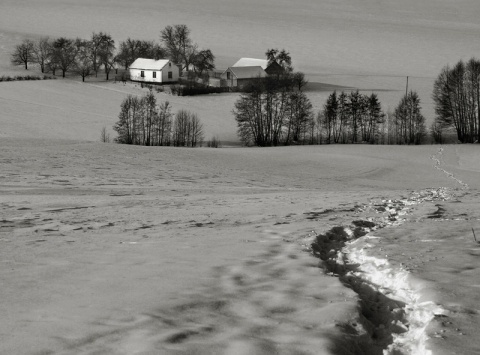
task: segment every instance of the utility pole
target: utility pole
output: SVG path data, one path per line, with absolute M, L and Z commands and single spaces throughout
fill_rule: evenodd
M 407 76 L 406 80 L 407 78 L 406 83 L 406 97 L 408 94 L 408 82 L 409 78 L 408 76 Z

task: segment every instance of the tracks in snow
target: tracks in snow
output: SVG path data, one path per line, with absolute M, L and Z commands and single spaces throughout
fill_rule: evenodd
M 431 156 L 431 158 L 434 162 L 434 168 L 440 171 L 446 175 L 448 177 L 453 180 L 457 183 L 463 187 L 460 189 L 464 191 L 469 189 L 469 185 L 465 183 L 455 176 L 453 173 L 449 172 L 442 167 L 445 163 L 444 162 L 443 156 L 444 148 L 440 147 L 437 153 Z
M 425 189 L 411 194 L 408 198 L 399 200 L 385 200 L 380 204 L 369 204 L 361 207 L 365 211 L 381 213 L 381 216 L 362 221 L 353 221 L 351 225 L 334 227 L 324 234 L 317 235 L 311 247 L 315 255 L 323 260 L 326 272 L 338 277 L 342 283 L 356 292 L 360 299 L 361 314 L 360 318 L 363 328 L 369 336 L 350 327 L 344 328 L 345 340 L 351 343 L 351 348 L 356 348 L 358 353 L 369 354 L 404 354 L 427 355 L 432 353 L 426 348 L 427 335 L 425 331 L 432 318 L 444 311 L 432 301 L 420 301 L 420 295 L 412 284 L 412 279 L 408 270 L 393 267 L 386 259 L 369 256 L 368 250 L 374 246 L 369 242 L 375 237 L 373 232 L 381 228 L 399 226 L 405 221 L 404 217 L 410 214 L 414 206 L 425 202 L 442 201 L 448 200 L 455 195 L 453 190 L 445 187 Z M 445 149 L 441 147 L 438 152 L 430 157 L 434 163 L 433 167 L 460 185 L 462 192 L 468 190 L 469 186 L 444 168 L 443 154 Z

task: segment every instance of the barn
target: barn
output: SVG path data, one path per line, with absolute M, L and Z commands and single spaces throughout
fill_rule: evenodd
M 227 87 L 234 87 L 243 88 L 249 84 L 253 81 L 267 76 L 266 72 L 264 70 L 261 66 L 240 66 L 236 67 L 230 67 L 221 74 L 221 80 L 222 86 Z
M 180 71 L 178 66 L 167 59 L 156 60 L 152 59 L 138 58 L 131 64 L 129 69 L 130 75 L 130 80 L 139 82 L 154 83 L 171 83 L 179 81 Z

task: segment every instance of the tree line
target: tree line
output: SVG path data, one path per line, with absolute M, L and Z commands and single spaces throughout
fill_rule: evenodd
M 158 104 L 155 96 L 151 89 L 147 94 L 141 97 L 130 95 L 125 98 L 121 104 L 121 109 L 119 115 L 119 119 L 113 128 L 119 135 L 115 138 L 115 142 L 125 144 L 149 146 L 163 146 L 194 147 L 201 146 L 204 139 L 204 135 L 203 126 L 197 114 L 191 112 L 186 110 L 180 110 L 175 114 L 172 113 L 172 107 L 168 101 Z
M 381 104 L 376 94 L 367 95 L 361 94 L 358 90 L 348 93 L 342 92 L 337 95 L 336 91 L 329 95 L 327 101 L 319 115 L 318 120 L 323 127 L 324 143 L 357 143 L 382 144 L 422 144 L 426 136 L 425 118 L 421 113 L 420 100 L 416 92 L 410 91 L 400 101 L 393 114 L 385 114 L 381 108 Z
M 272 146 L 296 144 L 368 143 L 373 144 L 421 144 L 426 136 L 425 119 L 421 112 L 420 101 L 417 93 L 412 91 L 406 94 L 399 103 L 393 114 L 386 115 L 382 110 L 381 104 L 376 94 L 364 95 L 357 91 L 336 93 L 336 91 L 330 94 L 322 109 L 315 115 L 310 101 L 303 89 L 307 83 L 302 73 L 293 70 L 289 53 L 284 50 L 270 49 L 265 52 L 269 63 L 275 61 L 283 68 L 282 72 L 252 81 L 236 102 L 233 111 L 237 124 L 239 138 L 245 145 Z
M 89 76 L 93 75 L 97 76 L 99 71 L 103 69 L 108 80 L 110 72 L 120 67 L 127 69 L 138 58 L 162 59 L 167 58 L 188 72 L 201 76 L 215 68 L 215 57 L 210 49 L 201 49 L 191 38 L 191 30 L 185 25 L 165 26 L 160 35 L 160 43 L 130 38 L 119 43 L 118 50 L 113 38 L 107 32 L 92 33 L 91 38 L 87 40 L 78 38 L 74 39 L 63 37 L 52 39 L 48 37 L 43 37 L 36 40 L 26 39 L 20 44 L 16 46 L 11 54 L 11 63 L 15 65 L 22 65 L 27 69 L 30 64 L 38 65 L 42 73 L 50 72 L 55 76 L 57 70 L 62 72 L 63 78 L 68 71 L 81 76 L 83 81 Z

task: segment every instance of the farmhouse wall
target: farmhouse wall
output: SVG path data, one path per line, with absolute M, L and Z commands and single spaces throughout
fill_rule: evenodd
M 137 67 L 129 69 L 130 75 L 130 80 L 135 81 L 149 83 L 167 83 L 178 82 L 180 74 L 178 66 L 168 61 L 161 69 L 159 68 L 152 69 L 147 67 Z

